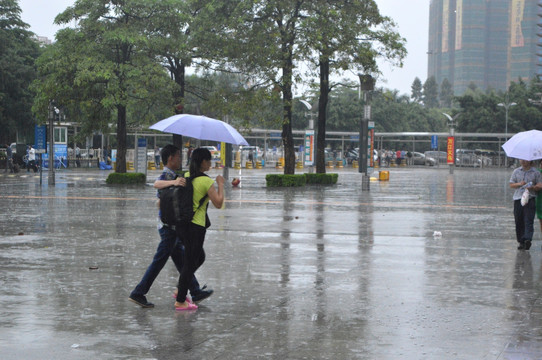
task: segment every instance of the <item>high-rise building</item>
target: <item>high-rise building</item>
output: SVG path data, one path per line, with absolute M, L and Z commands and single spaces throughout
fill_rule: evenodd
M 439 86 L 446 77 L 453 86 L 454 95 L 462 95 L 472 82 L 477 88 L 486 89 L 506 90 L 511 81 L 516 81 L 520 78 L 525 81 L 529 81 L 541 70 L 537 68 L 539 61 L 537 54 L 537 45 L 542 38 L 538 37 L 539 28 L 538 5 L 542 0 L 431 0 L 430 5 L 428 60 L 428 77 L 434 76 Z

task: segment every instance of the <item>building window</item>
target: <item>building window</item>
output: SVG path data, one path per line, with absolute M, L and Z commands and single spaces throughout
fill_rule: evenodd
M 55 127 L 54 130 L 54 142 L 57 144 L 67 144 L 67 128 L 65 127 Z

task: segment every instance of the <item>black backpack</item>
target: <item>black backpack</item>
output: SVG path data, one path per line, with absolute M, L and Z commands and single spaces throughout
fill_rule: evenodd
M 172 186 L 159 190 L 160 207 L 161 221 L 165 224 L 173 226 L 181 226 L 189 224 L 192 220 L 195 213 L 193 206 L 193 186 L 192 182 L 195 177 L 187 177 L 185 186 Z M 207 194 L 200 200 L 198 209 L 201 207 L 207 196 Z M 198 176 L 206 176 L 205 174 Z

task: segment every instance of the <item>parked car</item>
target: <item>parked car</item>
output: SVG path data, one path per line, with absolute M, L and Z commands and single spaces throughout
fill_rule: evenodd
M 220 158 L 220 151 L 214 146 L 199 146 L 202 148 L 208 149 L 211 153 L 212 158 L 215 159 Z
M 439 164 L 446 164 L 447 162 L 447 152 L 443 151 L 427 151 L 423 153 L 426 157 L 430 157 L 438 161 Z
M 347 150 L 345 154 L 345 158 L 348 164 L 352 164 L 353 161 L 358 161 L 359 159 L 359 155 L 357 151 L 353 149 L 351 150 Z
M 475 149 L 475 153 L 481 160 L 483 166 L 490 166 L 494 164 L 492 163 L 498 163 L 498 156 L 497 152 L 491 150 L 479 149 Z
M 430 157 L 426 157 L 426 155 L 422 153 L 418 152 L 412 152 L 412 159 L 413 165 L 425 165 L 432 166 L 436 165 L 437 161 L 434 158 Z
M 467 149 L 456 149 L 456 166 L 467 167 L 467 166 L 476 167 L 481 167 L 482 165 L 482 159 L 478 156 L 476 155 L 475 150 Z

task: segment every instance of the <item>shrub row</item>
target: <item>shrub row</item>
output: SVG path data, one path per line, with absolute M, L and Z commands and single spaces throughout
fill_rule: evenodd
M 114 172 L 109 174 L 106 180 L 106 184 L 146 184 L 146 178 L 145 174 L 141 173 L 118 173 Z
M 336 184 L 338 179 L 338 174 L 336 173 L 323 174 L 315 173 L 307 173 L 303 175 L 305 175 L 307 184 Z
M 297 175 L 293 174 L 289 175 L 281 174 L 266 174 L 266 183 L 267 187 L 298 187 L 303 186 L 306 184 L 336 184 L 338 177 L 338 173 L 326 174 L 322 174 L 306 173 Z

